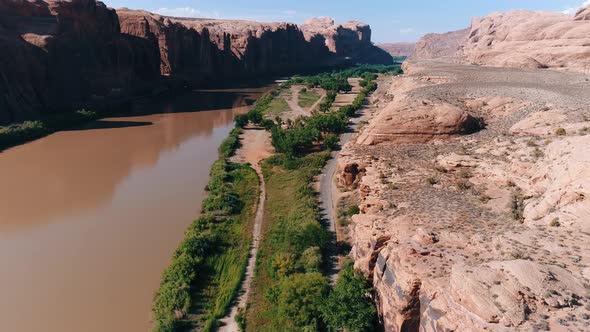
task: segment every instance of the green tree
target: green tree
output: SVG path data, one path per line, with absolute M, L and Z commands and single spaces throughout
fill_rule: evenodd
M 353 268 L 352 263 L 348 263 L 341 271 L 337 282 L 333 289 L 321 307 L 322 317 L 331 331 L 336 331 L 343 328 L 351 332 L 361 332 L 371 330 L 376 320 L 376 309 L 372 301 L 368 296 L 372 290 L 360 271 Z
M 278 297 L 278 306 L 280 314 L 291 321 L 297 326 L 302 327 L 309 327 L 317 329 L 318 324 L 320 320 L 320 307 L 323 300 L 327 295 L 329 291 L 329 280 L 320 273 L 301 273 L 294 274 L 282 280 L 280 286 L 280 294 Z
M 338 136 L 334 134 L 328 134 L 324 139 L 324 148 L 331 150 L 335 150 L 337 148 L 339 140 Z
M 235 120 L 236 126 L 241 128 L 245 127 L 248 123 L 249 122 L 248 115 L 246 114 L 240 114 L 235 117 Z
M 305 250 L 302 254 L 300 258 L 299 262 L 302 268 L 306 272 L 319 272 L 322 264 L 322 254 L 320 248 L 316 245 Z

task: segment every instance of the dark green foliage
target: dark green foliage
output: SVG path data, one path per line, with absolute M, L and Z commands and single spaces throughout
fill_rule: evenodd
M 356 332 L 371 331 L 377 319 L 377 312 L 375 306 L 369 296 L 372 292 L 372 288 L 368 284 L 361 272 L 354 269 L 351 262 L 343 267 L 339 274 L 338 280 L 329 295 L 323 302 L 321 308 L 321 315 L 331 331 L 338 331 L 342 329 L 352 332 Z
M 240 114 L 235 117 L 235 121 L 236 127 L 242 128 L 246 126 L 248 124 L 249 120 L 249 118 L 247 114 Z
M 346 213 L 348 216 L 352 216 L 360 213 L 360 208 L 356 205 L 352 205 L 354 206 L 350 206 L 346 212 Z
M 240 147 L 239 137 L 240 133 L 240 128 L 234 128 L 230 133 L 227 138 L 223 141 L 218 150 L 220 154 L 223 158 L 228 158 L 232 156 L 235 150 Z
M 317 246 L 313 246 L 306 249 L 302 254 L 299 260 L 300 268 L 305 272 L 319 272 L 323 262 L 321 249 Z
M 278 126 L 274 126 L 271 131 L 272 137 L 272 143 L 277 152 L 286 154 L 292 156 L 300 155 L 307 151 L 312 147 L 314 143 L 321 140 L 321 132 L 316 128 L 305 123 L 300 118 L 293 123 L 291 127 L 284 129 Z
M 337 135 L 333 134 L 329 134 L 325 136 L 324 139 L 323 145 L 325 149 L 330 150 L 335 150 L 338 146 L 339 141 L 339 137 Z
M 320 308 L 324 298 L 328 295 L 329 289 L 329 284 L 328 279 L 319 273 L 298 273 L 290 276 L 284 279 L 279 283 L 276 301 L 280 314 L 287 318 L 296 326 L 313 330 L 317 330 L 319 325 Z
M 348 120 L 344 114 L 338 113 L 331 114 L 317 114 L 308 119 L 308 125 L 324 133 L 331 133 L 340 134 L 344 132 L 346 128 Z

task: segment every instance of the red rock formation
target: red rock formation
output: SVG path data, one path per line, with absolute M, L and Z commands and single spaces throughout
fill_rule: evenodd
M 408 57 L 413 54 L 415 49 L 416 43 L 410 42 L 401 42 L 399 43 L 387 43 L 377 44 L 376 46 L 384 50 L 394 57 Z
M 413 59 L 431 59 L 455 56 L 460 47 L 464 42 L 469 32 L 469 29 L 460 30 L 441 34 L 434 33 L 428 34 L 421 38 L 416 44 L 414 52 L 410 58 Z
M 269 23 L 166 17 L 144 11 L 121 9 L 117 12 L 94 0 L 0 0 L 0 45 L 4 51 L 0 56 L 0 124 L 27 119 L 55 110 L 62 111 L 82 107 L 93 100 L 136 94 L 141 91 L 148 92 L 156 87 L 162 75 L 199 84 L 272 75 L 352 62 L 391 63 L 391 57 L 370 43 L 371 30 L 368 25 L 357 22 L 347 22 L 337 26 L 330 19 L 327 25 L 308 24 L 301 27 L 287 23 Z
M 562 69 L 580 72 L 590 72 L 590 6 L 579 10 L 574 17 L 559 13 L 517 10 L 504 13 L 495 13 L 483 18 L 474 18 L 469 29 L 442 34 L 430 34 L 423 37 L 416 45 L 416 51 L 411 59 L 431 59 L 450 58 L 454 61 L 466 63 L 499 67 L 532 68 L 547 68 Z
M 80 105 L 95 99 L 119 95 L 137 93 L 159 77 L 157 69 L 157 50 L 143 40 L 121 34 L 117 14 L 102 3 L 92 0 L 52 1 L 0 0 L 0 45 L 1 51 L 0 72 L 0 123 L 17 121 L 32 117 L 40 113 L 69 110 L 75 105 Z

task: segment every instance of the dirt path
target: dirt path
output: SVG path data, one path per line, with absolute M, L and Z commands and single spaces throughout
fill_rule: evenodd
M 220 320 L 225 325 L 220 327 L 218 331 L 223 332 L 236 332 L 240 330 L 235 319 L 240 309 L 245 308 L 251 288 L 251 286 L 254 276 L 254 270 L 261 237 L 261 230 L 264 217 L 264 206 L 266 194 L 264 178 L 261 171 L 260 162 L 264 159 L 270 157 L 273 153 L 272 146 L 270 140 L 270 134 L 262 128 L 258 128 L 246 127 L 240 137 L 242 146 L 231 159 L 233 162 L 242 163 L 250 163 L 252 167 L 258 175 L 260 183 L 260 194 L 253 229 L 253 239 L 244 280 L 241 286 L 241 294 L 236 303 L 232 308 L 229 315 Z
M 320 207 L 322 211 L 322 216 L 327 223 L 329 231 L 332 233 L 332 249 L 330 255 L 331 265 L 328 274 L 332 284 L 336 282 L 340 268 L 338 260 L 337 243 L 338 239 L 337 234 L 336 222 L 337 218 L 337 203 L 339 195 L 338 189 L 335 183 L 334 179 L 337 167 L 338 158 L 340 151 L 333 151 L 330 159 L 327 163 L 320 176 L 319 190 L 320 194 Z M 358 124 L 361 120 L 364 114 L 364 108 L 358 112 L 356 117 L 352 118 L 351 123 L 350 130 L 341 135 L 340 140 L 341 147 L 348 142 L 354 133 Z M 353 86 L 353 92 L 345 94 L 339 94 L 336 99 L 346 99 L 352 102 L 358 93 L 359 89 L 358 80 L 354 79 L 349 79 L 350 84 Z
M 291 86 L 290 93 L 291 91 L 291 98 L 284 98 L 291 110 L 285 113 L 281 116 L 284 120 L 289 119 L 294 120 L 300 116 L 310 116 L 312 111 L 322 102 L 325 97 L 325 92 L 320 89 L 314 89 L 312 90 L 321 96 L 312 106 L 306 108 L 302 108 L 299 104 L 299 95 L 300 91 L 305 87 L 297 84 L 297 86 Z

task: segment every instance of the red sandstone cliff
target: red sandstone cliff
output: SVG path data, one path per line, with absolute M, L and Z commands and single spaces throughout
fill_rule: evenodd
M 116 11 L 95 0 L 0 0 L 0 46 L 3 51 L 0 56 L 0 124 L 31 119 L 43 114 L 83 107 L 90 102 L 116 96 L 129 96 L 155 89 L 162 81 L 161 76 L 189 81 L 197 84 L 280 74 L 313 68 L 357 62 L 390 63 L 391 57 L 370 43 L 371 30 L 368 25 L 358 22 L 335 23 L 329 19 L 311 20 L 302 26 L 286 23 L 271 23 L 166 17 L 144 11 L 121 9 Z
M 159 77 L 157 69 L 158 57 L 157 50 L 149 42 L 121 34 L 116 12 L 106 7 L 103 3 L 92 0 L 52 1 L 0 0 L 0 85 L 0 124 L 30 118 L 37 114 L 64 110 L 93 99 L 137 92 Z
M 580 72 L 590 72 L 590 6 L 579 10 L 574 17 L 558 13 L 518 10 L 505 13 L 495 13 L 485 17 L 472 19 L 471 28 L 443 34 L 430 34 L 425 36 L 417 43 L 415 52 L 411 59 L 422 59 L 445 58 L 458 62 L 499 67 L 532 68 L 546 68 L 561 69 Z

